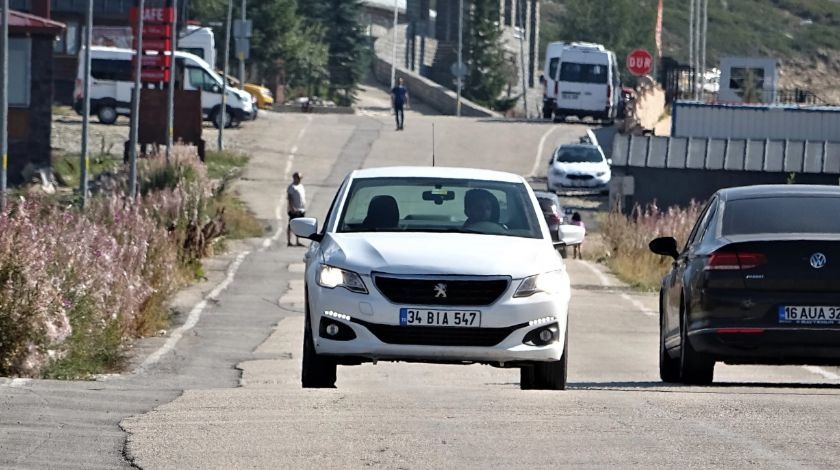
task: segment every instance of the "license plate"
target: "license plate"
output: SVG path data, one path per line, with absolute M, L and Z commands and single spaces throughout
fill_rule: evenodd
M 400 308 L 400 325 L 405 326 L 429 326 L 452 327 L 479 327 L 481 323 L 481 312 L 474 310 L 434 310 L 415 308 Z
M 840 306 L 779 306 L 778 313 L 780 323 L 815 324 L 840 324 Z
M 562 98 L 567 99 L 578 99 L 579 95 L 579 93 L 571 92 L 563 92 L 562 94 Z

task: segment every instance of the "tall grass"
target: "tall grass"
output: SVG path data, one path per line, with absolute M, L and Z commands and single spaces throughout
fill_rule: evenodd
M 119 369 L 125 347 L 132 339 L 149 334 L 166 325 L 169 313 L 165 303 L 170 295 L 191 276 L 211 240 L 202 239 L 199 246 L 191 238 L 192 233 L 215 218 L 211 211 L 214 192 L 206 171 L 195 154 L 179 148 L 169 164 L 159 158 L 142 159 L 138 165 L 140 194 L 134 202 L 123 192 L 93 197 L 85 211 L 46 196 L 32 195 L 11 201 L 5 213 L 0 213 L 0 375 L 22 376 L 77 377 Z M 124 190 L 127 181 L 123 178 L 119 185 Z
M 629 215 L 614 211 L 608 214 L 602 222 L 601 228 L 606 250 L 605 257 L 612 271 L 622 280 L 638 288 L 653 290 L 659 287 L 662 277 L 671 265 L 672 259 L 654 254 L 648 250 L 648 244 L 652 239 L 663 236 L 674 236 L 677 240 L 678 246 L 684 245 L 697 218 L 702 210 L 703 205 L 694 201 L 686 208 L 672 207 L 662 210 L 654 204 L 644 207 L 636 206 Z

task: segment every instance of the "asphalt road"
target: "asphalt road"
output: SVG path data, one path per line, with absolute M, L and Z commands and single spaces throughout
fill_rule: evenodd
M 284 192 L 293 171 L 302 171 L 310 203 L 309 214 L 322 218 L 341 179 L 352 168 L 401 164 L 431 164 L 484 167 L 543 177 L 550 149 L 560 142 L 574 142 L 586 129 L 580 126 L 463 119 L 408 113 L 405 132 L 394 132 L 390 115 L 376 104 L 382 98 L 370 93 L 361 116 L 270 114 L 226 136 L 230 144 L 249 151 L 254 158 L 236 188 L 266 225 L 266 237 L 234 244 L 232 252 L 207 262 L 208 281 L 180 293 L 175 302 L 180 312 L 170 332 L 137 343 L 129 372 L 88 382 L 67 382 L 0 379 L 0 468 L 448 468 L 679 467 L 834 468 L 840 460 L 840 376 L 835 368 L 718 366 L 713 387 L 665 386 L 657 380 L 657 297 L 629 290 L 598 265 L 584 261 L 568 261 L 572 283 L 569 390 L 563 392 L 519 391 L 517 371 L 480 366 L 452 366 L 384 363 L 340 368 L 336 390 L 302 390 L 299 385 L 302 320 L 302 248 L 286 248 Z

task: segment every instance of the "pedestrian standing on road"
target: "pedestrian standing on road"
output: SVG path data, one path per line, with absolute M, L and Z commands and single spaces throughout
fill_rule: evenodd
M 409 97 L 407 89 L 405 87 L 403 78 L 398 78 L 398 84 L 391 90 L 392 98 L 392 104 L 394 111 L 396 122 L 396 130 L 404 130 L 404 109 L 409 107 Z
M 291 237 L 290 220 L 305 216 L 305 206 L 306 204 L 305 189 L 301 181 L 303 176 L 298 172 L 293 173 L 293 182 L 287 187 L 287 204 L 289 223 L 287 226 L 287 246 L 294 246 L 291 241 Z M 301 243 L 300 238 L 296 237 L 296 246 L 305 246 Z
M 576 225 L 584 228 L 585 231 L 585 226 L 580 213 L 578 212 L 574 212 L 571 219 L 571 225 Z M 577 244 L 573 246 L 573 259 L 582 259 L 581 250 L 582 242 L 581 244 Z

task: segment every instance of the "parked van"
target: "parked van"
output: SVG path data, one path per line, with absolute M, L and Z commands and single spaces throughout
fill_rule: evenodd
M 185 30 L 180 34 L 177 45 L 177 49 L 186 52 L 188 52 L 204 59 L 209 65 L 212 70 L 215 70 L 216 51 L 214 33 L 212 28 L 195 25 L 187 25 Z
M 253 97 L 245 91 L 225 86 L 222 80 L 202 58 L 186 52 L 176 51 L 175 56 L 177 77 L 184 77 L 183 89 L 201 91 L 202 110 L 205 120 L 211 121 L 217 128 L 224 122 L 226 127 L 231 127 L 245 120 L 252 120 L 257 111 L 253 104 Z M 130 116 L 131 110 L 131 97 L 134 84 L 132 62 L 135 50 L 96 46 L 91 48 L 91 113 L 97 115 L 100 122 L 113 125 L 119 115 Z M 81 114 L 82 110 L 85 48 L 81 49 L 74 98 L 76 112 Z M 222 90 L 226 92 L 226 111 L 221 110 Z
M 543 118 L 554 118 L 554 122 L 559 122 L 570 116 L 581 118 L 588 116 L 610 123 L 615 119 L 619 107 L 621 83 L 615 54 L 600 44 L 577 42 L 552 42 L 547 45 L 543 77 L 544 91 Z

